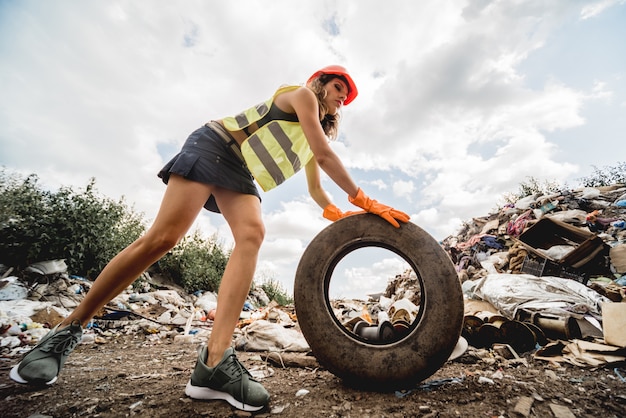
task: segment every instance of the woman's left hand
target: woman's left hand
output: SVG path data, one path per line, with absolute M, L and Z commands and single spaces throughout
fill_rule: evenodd
M 338 207 L 331 203 L 327 205 L 324 209 L 323 213 L 323 217 L 334 222 L 342 218 L 353 215 L 361 213 L 365 213 L 365 211 L 352 211 L 342 212 Z

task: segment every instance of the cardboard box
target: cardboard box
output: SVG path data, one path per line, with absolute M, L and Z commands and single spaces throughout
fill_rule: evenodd
M 602 239 L 595 234 L 564 222 L 544 217 L 521 234 L 517 239 L 528 251 L 541 258 L 547 259 L 558 264 L 575 268 L 580 268 L 592 260 L 597 255 L 604 250 L 606 245 Z M 541 249 L 546 250 L 556 245 L 570 245 L 575 248 L 560 260 L 551 259 L 538 250 Z
M 626 303 L 615 302 L 611 303 L 601 303 L 602 315 L 602 320 L 604 339 L 605 343 L 611 345 L 621 347 L 626 347 Z
M 615 269 L 617 273 L 623 274 L 626 273 L 626 244 L 620 244 L 611 248 L 609 253 L 611 262 Z

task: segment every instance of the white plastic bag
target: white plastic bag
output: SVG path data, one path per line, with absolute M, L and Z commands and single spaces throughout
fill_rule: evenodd
M 517 311 L 521 309 L 560 316 L 573 313 L 589 313 L 601 315 L 601 309 L 600 304 L 610 300 L 582 284 L 570 279 L 549 276 L 539 277 L 528 274 L 490 274 L 476 281 L 472 294 L 472 298 L 488 301 L 504 315 L 510 319 L 514 318 Z
M 243 328 L 243 335 L 238 338 L 236 342 L 236 348 L 241 351 L 275 351 L 308 352 L 310 348 L 303 335 L 294 328 L 286 328 L 282 325 L 264 320 L 258 320 Z

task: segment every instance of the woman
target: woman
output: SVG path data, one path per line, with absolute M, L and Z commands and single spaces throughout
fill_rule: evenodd
M 10 372 L 11 379 L 21 383 L 50 384 L 55 382 L 63 364 L 82 336 L 82 329 L 98 310 L 126 288 L 150 266 L 157 261 L 182 239 L 203 207 L 215 212 L 221 212 L 231 228 L 235 243 L 219 287 L 216 315 L 208 345 L 202 347 L 194 370 L 185 391 L 188 396 L 197 399 L 223 399 L 241 410 L 258 411 L 269 402 L 269 394 L 261 384 L 255 381 L 237 359 L 231 346 L 233 333 L 253 278 L 259 250 L 265 233 L 261 215 L 260 197 L 253 178 L 267 191 L 280 184 L 304 166 L 310 195 L 323 210 L 323 216 L 332 222 L 355 212 L 344 213 L 332 204 L 321 185 L 319 167 L 348 195 L 349 201 L 366 211 L 378 214 L 396 227 L 409 220 L 408 215 L 369 198 L 358 188 L 327 141 L 336 137 L 341 106 L 350 103 L 358 94 L 355 83 L 343 66 L 331 65 L 314 73 L 304 86 L 288 86 L 280 88 L 270 99 L 235 116 L 209 122 L 191 134 L 180 152 L 158 173 L 167 186 L 159 211 L 153 224 L 147 232 L 110 261 L 100 274 L 82 302 L 70 315 L 46 335 Z

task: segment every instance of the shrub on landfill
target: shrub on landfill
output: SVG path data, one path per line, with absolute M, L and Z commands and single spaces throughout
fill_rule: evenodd
M 560 185 L 555 181 L 549 181 L 545 180 L 542 182 L 533 177 L 527 177 L 526 181 L 521 182 L 518 186 L 519 188 L 517 192 L 512 192 L 506 193 L 503 197 L 506 203 L 514 203 L 523 198 L 535 194 L 550 194 L 557 193 L 565 187 Z
M 268 297 L 270 301 L 274 301 L 283 306 L 293 304 L 293 299 L 286 291 L 282 286 L 278 280 L 271 278 L 265 278 L 260 286 L 264 291 Z
M 176 283 L 183 287 L 187 291 L 191 293 L 198 291 L 217 291 L 230 254 L 224 251 L 220 245 L 215 235 L 207 239 L 197 231 L 186 236 L 169 252 L 158 263 L 158 267 Z
M 619 162 L 614 166 L 606 166 L 602 169 L 598 169 L 596 166 L 592 166 L 595 171 L 590 175 L 580 179 L 582 185 L 586 187 L 593 187 L 608 186 L 618 184 L 626 184 L 626 162 Z
M 35 262 L 56 259 L 65 259 L 70 274 L 94 279 L 112 257 L 142 234 L 145 228 L 142 215 L 135 212 L 125 204 L 123 199 L 117 201 L 98 195 L 95 186 L 95 178 L 91 179 L 84 190 L 78 192 L 70 187 L 62 187 L 57 191 L 44 190 L 40 184 L 37 175 L 33 174 L 24 177 L 1 168 L 0 173 L 0 263 L 21 269 Z

